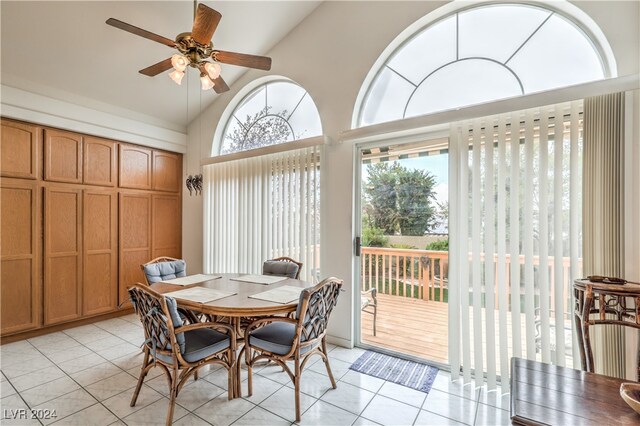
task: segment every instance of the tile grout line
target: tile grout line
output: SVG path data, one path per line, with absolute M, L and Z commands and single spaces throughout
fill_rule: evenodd
M 110 412 L 117 418 L 119 419 L 119 417 L 113 413 L 106 407 L 95 397 L 89 392 L 65 371 L 59 367 L 57 363 L 52 360 L 46 355 L 40 351 L 40 349 L 36 347 L 30 342 L 27 342 L 30 344 L 40 353 L 51 362 L 58 368 L 71 380 L 75 383 L 85 392 L 92 398 L 97 402 L 95 403 L 83 408 L 68 415 L 60 418 L 49 424 L 54 424 L 77 413 L 94 406 L 97 404 L 101 405 Z M 49 402 L 77 391 L 78 389 L 71 391 L 50 400 L 43 402 L 42 404 Z M 70 338 L 79 343 L 78 341 L 69 336 Z M 45 424 L 38 419 L 43 426 Z

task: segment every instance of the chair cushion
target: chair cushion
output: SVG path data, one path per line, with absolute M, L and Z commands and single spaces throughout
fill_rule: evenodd
M 287 277 L 295 279 L 299 269 L 299 266 L 296 264 L 291 262 L 281 261 L 268 260 L 263 263 L 263 275 L 271 275 Z
M 177 307 L 177 302 L 173 297 L 169 296 L 165 296 L 166 303 L 175 329 L 184 325 L 184 321 L 179 314 Z M 184 333 L 176 333 L 176 339 L 182 353 L 185 349 L 185 340 Z
M 186 361 L 192 363 L 197 362 L 203 359 L 229 347 L 230 341 L 227 335 L 211 329 L 202 328 L 204 329 L 189 330 L 184 333 L 185 345 L 185 350 L 180 352 Z M 168 363 L 172 362 L 171 356 L 157 354 L 158 359 Z
M 255 348 L 261 349 L 275 354 L 282 355 L 287 354 L 291 349 L 294 340 L 296 325 L 294 324 L 280 321 L 276 321 L 251 332 L 249 336 L 249 345 Z M 308 346 L 301 349 L 301 354 L 304 354 L 313 348 L 313 346 Z
M 161 262 L 145 265 L 143 269 L 149 283 L 151 284 L 162 281 L 186 276 L 186 262 L 183 260 L 176 260 L 174 261 Z

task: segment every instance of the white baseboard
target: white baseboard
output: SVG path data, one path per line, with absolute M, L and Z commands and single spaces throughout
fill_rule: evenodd
M 351 340 L 335 336 L 329 335 L 327 335 L 327 342 L 332 344 L 350 349 L 354 347 L 354 345 L 352 341 Z

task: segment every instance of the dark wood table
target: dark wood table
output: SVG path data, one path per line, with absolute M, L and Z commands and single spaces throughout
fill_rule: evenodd
M 594 360 L 590 337 L 590 326 L 608 324 L 613 324 L 640 329 L 640 285 L 632 283 L 627 283 L 623 285 L 594 282 L 584 279 L 575 280 L 573 285 L 574 299 L 574 316 L 582 365 L 582 369 L 589 372 L 595 372 Z M 640 380 L 640 347 L 635 350 L 638 351 L 638 358 L 637 379 Z
M 635 413 L 620 397 L 619 389 L 624 380 L 578 370 L 516 358 L 511 359 L 511 419 L 513 424 L 520 425 L 640 425 L 640 414 Z

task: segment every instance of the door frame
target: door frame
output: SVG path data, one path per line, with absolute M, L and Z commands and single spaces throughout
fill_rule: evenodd
M 352 256 L 353 310 L 353 325 L 352 334 L 355 347 L 367 350 L 374 350 L 389 355 L 422 363 L 427 362 L 443 371 L 450 371 L 450 365 L 395 351 L 363 342 L 361 336 L 361 290 L 362 285 L 361 278 L 360 256 L 355 254 L 356 246 L 356 238 L 362 238 L 362 165 L 361 156 L 363 150 L 368 149 L 409 144 L 423 142 L 428 145 L 430 141 L 449 139 L 450 133 L 448 125 L 445 129 L 441 127 L 409 136 L 394 136 L 380 135 L 362 140 L 353 144 L 353 166 L 352 241 L 353 245 Z

